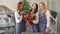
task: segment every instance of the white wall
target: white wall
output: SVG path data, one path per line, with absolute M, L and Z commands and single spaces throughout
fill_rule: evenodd
M 21 1 L 19 0 L 0 0 L 0 5 L 4 5 L 11 9 L 12 10 L 16 11 L 14 10 L 16 10 L 16 6 L 17 2 Z M 40 2 L 44 2 L 46 5 L 47 7 L 47 1 L 45 0 L 27 0 L 32 3 L 29 4 L 32 5 L 34 3 L 38 3 L 38 6 Z
M 18 1 L 19 0 L 0 0 L 0 5 L 4 5 L 11 9 L 12 10 L 16 10 L 16 5 Z
M 56 1 L 54 0 L 47 0 L 47 8 L 50 10 L 56 10 Z
M 56 2 L 56 10 L 58 14 L 58 17 L 57 22 L 59 26 L 60 24 L 60 0 L 55 0 Z

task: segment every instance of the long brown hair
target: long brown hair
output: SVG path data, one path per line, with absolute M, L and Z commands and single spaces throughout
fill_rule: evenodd
M 21 5 L 23 5 L 23 2 L 18 2 L 17 5 L 17 10 L 20 10 L 21 9 Z M 19 9 L 19 7 L 20 7 L 20 8 Z M 23 8 L 22 9 L 23 11 Z

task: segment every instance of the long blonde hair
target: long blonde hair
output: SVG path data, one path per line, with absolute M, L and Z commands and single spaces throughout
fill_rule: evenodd
M 44 2 L 40 2 L 40 4 L 42 4 L 45 8 L 45 3 Z
M 45 9 L 44 13 L 46 13 L 47 10 L 44 2 L 41 2 L 39 3 L 43 5 Z

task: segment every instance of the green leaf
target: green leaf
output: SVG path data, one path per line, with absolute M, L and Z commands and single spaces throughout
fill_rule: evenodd
M 29 12 L 30 8 L 30 2 L 29 2 L 26 0 L 19 0 L 23 2 L 24 8 L 23 8 L 25 12 Z
M 57 12 L 53 10 L 49 12 L 51 13 L 51 14 L 55 19 L 57 15 Z

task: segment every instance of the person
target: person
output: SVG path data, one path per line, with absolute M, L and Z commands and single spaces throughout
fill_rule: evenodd
M 25 31 L 25 23 L 24 16 L 23 7 L 23 3 L 22 2 L 18 2 L 17 7 L 17 11 L 15 11 L 15 15 L 16 27 L 16 34 L 22 34 L 20 33 Z
M 46 10 L 45 4 L 46 3 L 42 2 L 40 4 L 39 16 L 39 23 L 38 24 L 39 28 L 39 32 L 45 33 L 46 31 L 48 34 L 48 29 L 50 25 L 50 12 L 47 8 Z
M 31 32 L 38 32 L 38 31 L 37 27 L 38 29 L 37 25 L 39 20 L 37 19 L 39 19 L 38 16 L 38 7 L 37 3 L 34 3 L 32 6 L 32 8 L 30 14 L 33 20 L 32 19 L 32 23 L 29 27 L 28 31 Z

